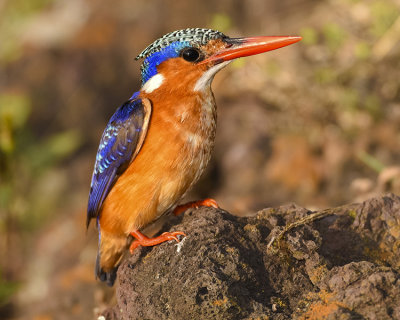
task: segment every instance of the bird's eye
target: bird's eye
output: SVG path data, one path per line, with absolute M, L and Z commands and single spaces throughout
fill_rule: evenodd
M 197 48 L 186 48 L 182 50 L 181 55 L 184 60 L 191 62 L 197 62 L 201 60 L 202 58 L 202 56 L 200 52 Z

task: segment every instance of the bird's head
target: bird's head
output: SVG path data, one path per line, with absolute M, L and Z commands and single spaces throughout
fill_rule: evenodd
M 292 44 L 301 40 L 301 37 L 291 36 L 261 37 L 239 38 L 230 38 L 222 33 L 211 29 L 193 28 L 175 31 L 167 34 L 155 41 L 136 57 L 136 60 L 143 58 L 144 60 L 141 67 L 142 83 L 142 90 L 149 93 L 161 86 L 165 82 L 172 83 L 174 87 L 178 87 L 185 86 L 186 91 L 189 85 L 193 91 L 199 91 L 209 87 L 214 75 L 221 69 L 234 59 L 257 54 L 276 49 Z

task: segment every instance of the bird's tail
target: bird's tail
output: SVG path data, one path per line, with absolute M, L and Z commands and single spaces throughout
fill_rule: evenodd
M 117 275 L 117 271 L 124 254 L 127 245 L 126 238 L 119 238 L 107 236 L 106 234 L 102 234 L 99 237 L 99 246 L 96 259 L 95 272 L 96 278 L 110 286 L 113 286 Z
M 107 272 L 103 270 L 103 269 L 100 264 L 100 259 L 101 261 L 100 254 L 100 250 L 98 250 L 95 267 L 95 274 L 96 278 L 103 282 L 105 282 L 108 286 L 112 287 L 114 284 L 117 274 L 117 272 L 119 265 L 115 266 L 112 270 Z

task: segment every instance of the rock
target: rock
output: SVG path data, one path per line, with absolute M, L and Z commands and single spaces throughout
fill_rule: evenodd
M 103 314 L 106 319 L 291 319 L 400 319 L 400 198 L 392 194 L 357 204 L 344 206 L 331 210 L 335 214 L 313 223 L 295 228 L 286 234 L 276 254 L 267 249 L 267 244 L 285 225 L 311 214 L 307 209 L 292 205 L 262 210 L 254 217 L 239 218 L 219 209 L 202 208 L 185 212 L 182 216 L 171 219 L 165 230 L 183 231 L 188 235 L 178 244 L 172 241 L 150 248 L 142 248 L 123 262 L 119 269 L 116 292 L 117 305 Z

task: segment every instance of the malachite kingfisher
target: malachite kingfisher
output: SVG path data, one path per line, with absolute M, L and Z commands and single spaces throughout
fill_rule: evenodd
M 190 207 L 196 207 L 204 205 L 218 207 L 212 198 L 176 207 L 179 201 L 200 177 L 210 159 L 213 147 L 216 130 L 216 104 L 211 88 L 211 83 L 215 74 L 234 59 L 257 54 L 283 47 L 300 41 L 302 37 L 290 36 L 231 38 L 216 30 L 197 28 L 190 28 L 168 33 L 148 46 L 136 59 L 144 59 L 141 68 L 142 85 L 139 91 L 134 93 L 131 98 L 119 107 L 108 122 L 101 139 L 97 154 L 92 178 L 87 211 L 87 228 L 92 218 L 96 218 L 99 235 L 99 245 L 95 271 L 96 277 L 110 285 L 114 283 L 118 266 L 129 245 L 131 253 L 138 246 L 151 246 L 170 240 L 179 241 L 178 235 L 186 236 L 183 232 L 167 232 L 150 239 L 139 231 L 164 214 L 174 211 L 175 215 Z

